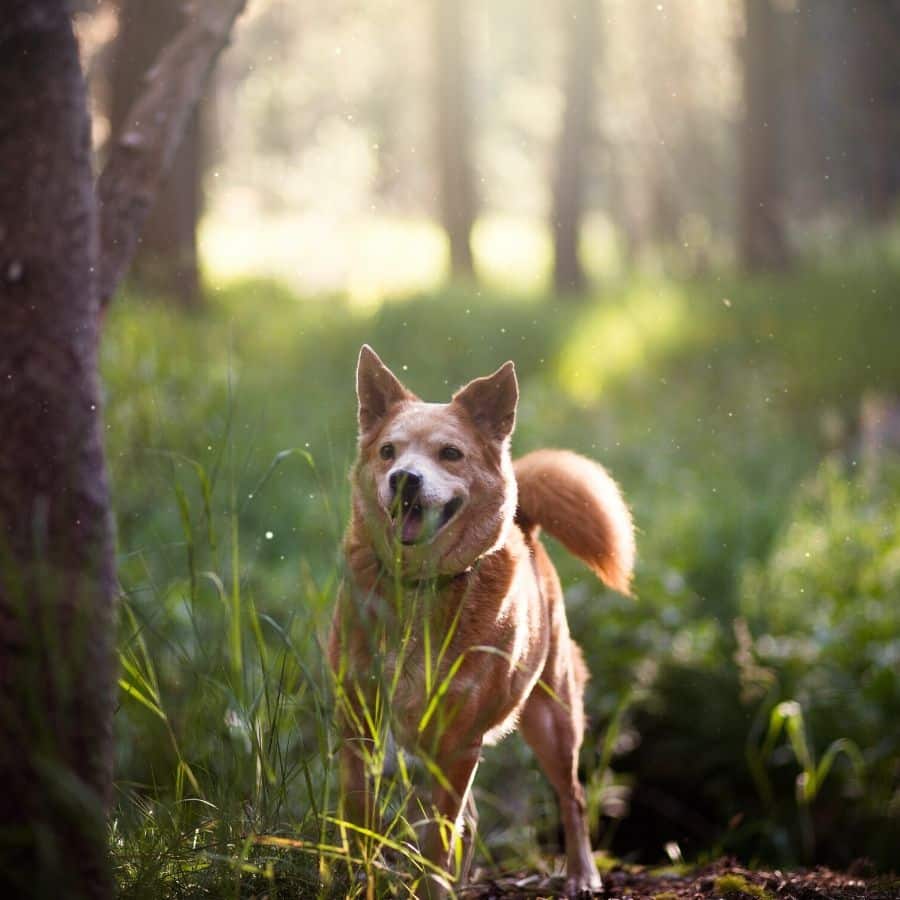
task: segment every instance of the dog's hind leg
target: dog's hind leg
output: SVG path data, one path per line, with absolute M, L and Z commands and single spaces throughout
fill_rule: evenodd
M 603 886 L 593 859 L 586 816 L 584 792 L 577 775 L 579 752 L 584 732 L 583 687 L 586 676 L 579 649 L 564 632 L 559 639 L 569 642 L 568 652 L 558 653 L 553 647 L 542 679 L 552 694 L 539 685 L 535 687 L 523 710 L 519 726 L 523 736 L 534 752 L 545 774 L 557 793 L 565 838 L 567 861 L 567 876 L 566 889 L 568 896 L 589 896 Z

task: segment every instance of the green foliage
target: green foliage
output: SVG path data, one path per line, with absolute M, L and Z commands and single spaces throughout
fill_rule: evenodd
M 761 900 L 773 900 L 773 894 L 761 886 L 753 883 L 743 876 L 738 874 L 728 873 L 717 877 L 714 882 L 713 888 L 716 895 L 726 898 L 730 898 L 747 896 L 757 898 Z
M 362 309 L 340 299 L 302 300 L 271 283 L 242 281 L 218 293 L 210 310 L 193 318 L 126 296 L 109 314 L 103 346 L 109 452 L 119 536 L 119 569 L 125 600 L 120 639 L 122 694 L 117 718 L 119 803 L 113 842 L 124 897 L 209 893 L 343 896 L 358 890 L 335 819 L 333 699 L 322 650 L 340 568 L 339 546 L 347 505 L 346 472 L 355 450 L 354 364 L 364 340 L 421 396 L 440 401 L 464 381 L 514 358 L 523 389 L 514 452 L 563 445 L 599 458 L 622 484 L 640 531 L 635 600 L 605 592 L 576 562 L 551 547 L 565 585 L 571 625 L 593 673 L 587 704 L 592 724 L 584 755 L 592 814 L 617 851 L 629 852 L 629 821 L 642 822 L 642 787 L 701 773 L 705 787 L 689 799 L 709 818 L 698 832 L 676 814 L 661 820 L 658 848 L 671 839 L 697 852 L 713 846 L 790 861 L 804 852 L 793 785 L 798 767 L 815 775 L 809 815 L 842 812 L 864 840 L 897 820 L 897 639 L 899 469 L 891 463 L 853 476 L 835 458 L 818 465 L 830 438 L 819 429 L 823 411 L 847 425 L 866 387 L 900 393 L 900 369 L 885 336 L 900 330 L 889 287 L 900 274 L 895 260 L 749 283 L 627 281 L 577 311 L 551 298 L 511 298 L 454 289 Z M 534 858 L 536 842 L 553 838 L 554 800 L 520 740 L 488 752 L 477 781 L 483 846 L 498 862 Z M 806 757 L 780 733 L 765 741 L 773 708 L 787 699 L 802 707 Z M 843 738 L 858 746 L 865 766 L 864 795 L 845 760 L 827 749 Z M 777 802 L 766 807 L 744 759 L 752 744 Z M 399 874 L 379 867 L 384 893 L 402 890 Z M 744 646 L 732 636 L 737 616 L 747 619 Z M 839 852 L 820 837 L 817 852 Z
M 773 706 L 767 727 L 759 720 L 756 730 L 766 736 L 749 747 L 749 758 L 767 804 L 774 802 L 763 762 L 774 759 L 784 767 L 788 760 L 774 751 L 782 729 L 799 769 L 796 790 L 805 851 L 810 855 L 817 837 L 808 813 L 833 769 L 838 783 L 825 803 L 831 828 L 835 817 L 845 820 L 847 828 L 858 828 L 860 819 L 868 821 L 874 833 L 869 852 L 875 855 L 897 835 L 898 774 L 896 767 L 900 744 L 896 729 L 885 726 L 900 717 L 900 602 L 900 460 L 889 453 L 849 472 L 838 458 L 827 458 L 813 477 L 799 489 L 782 532 L 766 564 L 746 567 L 740 603 L 757 635 L 752 647 L 757 666 L 771 674 L 780 696 L 797 699 Z M 857 800 L 848 806 L 841 797 Z

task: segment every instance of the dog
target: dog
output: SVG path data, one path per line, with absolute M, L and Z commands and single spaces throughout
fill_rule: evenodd
M 383 826 L 373 778 L 385 757 L 375 752 L 379 722 L 387 719 L 396 744 L 424 760 L 433 786 L 420 845 L 427 872 L 448 874 L 420 881 L 419 896 L 445 896 L 448 877 L 463 882 L 471 860 L 473 809 L 471 787 L 482 751 L 518 727 L 558 795 L 567 855 L 566 894 L 585 897 L 602 888 L 590 844 L 583 789 L 576 774 L 584 729 L 583 694 L 588 674 L 579 646 L 570 637 L 559 578 L 538 537 L 542 527 L 585 563 L 611 588 L 628 594 L 636 554 L 632 518 L 616 484 L 600 465 L 566 450 L 537 450 L 513 462 L 510 452 L 519 394 L 514 365 L 508 361 L 490 376 L 475 379 L 456 392 L 449 403 L 426 403 L 407 390 L 367 344 L 361 348 L 357 365 L 358 456 L 351 472 L 351 517 L 343 544 L 348 573 L 339 591 L 329 642 L 329 661 L 335 677 L 339 725 L 342 819 L 355 825 L 357 834 L 370 834 Z

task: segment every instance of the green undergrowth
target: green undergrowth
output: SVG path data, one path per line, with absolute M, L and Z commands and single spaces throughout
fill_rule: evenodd
M 773 900 L 774 895 L 763 887 L 753 883 L 743 876 L 738 874 L 728 873 L 717 877 L 714 882 L 713 888 L 716 895 L 725 898 L 735 898 L 752 897 L 761 900 Z
M 428 400 L 443 400 L 463 382 L 514 359 L 522 388 L 514 454 L 542 446 L 567 446 L 603 461 L 621 484 L 635 514 L 640 555 L 633 600 L 604 591 L 578 564 L 551 547 L 563 578 L 572 628 L 592 672 L 587 701 L 590 723 L 582 760 L 596 844 L 649 860 L 671 840 L 693 855 L 721 850 L 784 863 L 841 855 L 897 820 L 897 683 L 896 651 L 898 482 L 893 468 L 855 465 L 857 412 L 863 395 L 900 395 L 898 263 L 889 254 L 754 282 L 721 277 L 681 283 L 637 277 L 607 286 L 582 305 L 454 288 L 359 310 L 338 297 L 308 300 L 264 280 L 236 282 L 211 295 L 208 309 L 188 317 L 151 298 L 121 296 L 109 315 L 102 344 L 108 454 L 114 492 L 123 600 L 120 703 L 116 718 L 118 798 L 112 843 L 122 896 L 345 896 L 363 891 L 337 823 L 333 699 L 323 649 L 340 569 L 339 543 L 348 504 L 347 470 L 355 449 L 354 367 L 360 343 L 368 342 L 410 387 Z M 481 856 L 500 866 L 526 863 L 557 844 L 555 801 L 521 741 L 514 737 L 487 754 L 478 776 Z M 404 896 L 415 853 L 401 841 L 399 850 L 377 846 L 367 865 L 383 896 Z M 796 779 L 842 738 L 859 747 L 864 773 L 840 755 L 812 798 L 797 792 Z M 790 700 L 802 710 L 810 760 L 781 732 L 766 744 L 772 709 Z M 843 849 L 825 833 L 827 818 L 856 828 Z M 646 825 L 661 795 L 666 813 Z

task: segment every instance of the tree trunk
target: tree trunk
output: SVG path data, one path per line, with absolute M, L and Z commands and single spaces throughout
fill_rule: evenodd
M 196 110 L 191 117 L 168 175 L 157 196 L 150 216 L 143 228 L 138 251 L 132 264 L 132 273 L 137 283 L 146 289 L 173 298 L 182 306 L 195 307 L 202 303 L 196 235 L 202 204 L 203 156 L 201 114 Z M 119 135 L 132 124 L 127 121 L 128 114 L 145 84 L 145 75 L 152 67 L 161 51 L 180 30 L 184 19 L 184 0 L 122 0 L 119 17 L 119 34 L 112 54 L 110 121 L 112 135 Z
M 111 796 L 115 584 L 112 533 L 103 453 L 97 361 L 98 320 L 96 219 L 85 89 L 65 0 L 10 0 L 0 23 L 0 228 L 0 418 L 5 430 L 0 458 L 0 773 L 0 897 L 111 897 L 112 885 L 107 858 L 106 812 Z
M 772 6 L 772 0 L 744 0 L 746 31 L 743 45 L 744 101 L 745 106 L 741 148 L 741 172 L 739 224 L 739 254 L 742 265 L 748 271 L 778 270 L 787 266 L 788 257 L 779 180 L 779 127 L 781 115 L 780 78 L 776 13 Z
M 858 77 L 860 84 L 860 104 L 864 114 L 859 142 L 857 167 L 862 173 L 863 209 L 874 224 L 883 224 L 898 212 L 897 206 L 900 199 L 900 2 L 896 0 L 863 0 L 858 6 L 860 29 Z
M 557 165 L 554 183 L 552 223 L 554 242 L 554 287 L 560 293 L 577 294 L 585 289 L 586 279 L 579 253 L 579 235 L 585 204 L 586 162 L 591 150 L 594 95 L 594 59 L 596 48 L 597 0 L 570 0 L 561 7 L 566 20 L 565 102 L 557 150 Z
M 471 138 L 468 81 L 464 27 L 464 0 L 432 0 L 435 50 L 436 151 L 438 160 L 440 217 L 449 241 L 451 276 L 473 278 L 474 268 L 471 247 L 471 233 L 476 213 L 477 202 L 471 158 Z

